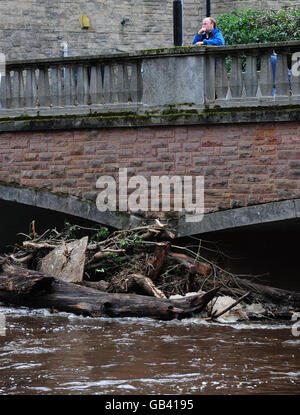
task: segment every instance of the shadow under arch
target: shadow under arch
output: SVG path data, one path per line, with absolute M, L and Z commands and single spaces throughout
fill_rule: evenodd
M 132 214 L 108 211 L 104 212 L 100 212 L 97 208 L 95 203 L 70 195 L 53 193 L 47 190 L 32 188 L 13 184 L 0 183 L 0 200 L 8 201 L 45 209 L 52 211 L 69 215 L 112 227 L 118 229 L 123 229 L 139 225 L 142 220 L 141 218 Z
M 144 223 L 147 218 L 132 214 L 108 211 L 104 212 L 100 212 L 97 208 L 95 203 L 83 200 L 71 195 L 61 194 L 56 194 L 46 190 L 31 188 L 14 184 L 7 184 L 2 182 L 0 185 L 0 200 L 19 203 L 25 205 L 31 206 L 69 215 L 111 227 L 117 229 L 126 229 L 141 225 L 142 221 Z M 181 237 L 200 234 L 206 234 L 218 231 L 229 230 L 256 225 L 300 218 L 300 198 L 294 199 L 278 201 L 208 213 L 204 215 L 202 221 L 198 222 L 186 222 L 183 218 L 178 221 L 173 220 L 168 223 L 175 233 L 177 237 Z

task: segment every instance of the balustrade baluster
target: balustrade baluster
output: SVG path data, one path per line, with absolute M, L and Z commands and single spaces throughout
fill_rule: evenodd
M 228 79 L 226 67 L 226 57 L 224 56 L 217 56 L 216 59 L 216 69 L 215 82 L 215 86 L 216 98 L 222 99 L 226 99 L 227 94 L 228 90 Z
M 136 62 L 132 63 L 131 64 L 131 71 L 129 82 L 129 95 L 128 100 L 134 103 L 139 102 L 141 101 L 142 93 L 142 85 L 141 72 L 141 68 L 140 63 Z
M 38 94 L 39 106 L 42 107 L 49 107 L 50 105 L 50 95 L 49 74 L 49 70 L 47 66 L 45 67 L 39 67 L 38 89 Z
M 88 101 L 88 93 L 89 89 L 88 84 L 88 74 L 87 70 L 88 70 L 87 66 L 80 64 L 77 69 L 77 86 L 76 90 L 77 98 L 78 105 L 87 105 Z
M 257 93 L 258 85 L 257 62 L 257 58 L 256 54 L 252 54 L 254 55 L 247 55 L 246 61 L 245 80 L 245 86 L 246 96 L 249 97 L 256 97 Z
M 126 64 L 118 64 L 118 73 L 117 88 L 118 102 L 121 103 L 127 103 L 128 101 L 129 95 L 128 91 L 129 87 L 128 70 Z
M 117 75 L 116 78 L 116 84 L 117 88 L 116 88 L 118 104 L 124 102 L 124 66 L 121 64 L 117 64 L 115 70 Z
M 114 63 L 111 68 L 111 72 L 112 78 L 111 76 L 112 99 L 112 103 L 117 103 L 118 101 L 118 68 L 118 64 Z
M 104 92 L 104 101 L 105 103 L 109 103 L 113 102 L 113 91 L 114 85 L 113 80 L 112 69 L 111 65 L 107 64 L 105 64 L 104 69 L 104 80 L 103 84 Z
M 62 84 L 62 71 L 60 66 L 55 66 L 51 68 L 51 94 L 52 106 L 55 107 L 61 107 L 63 103 Z
M 232 56 L 231 66 L 230 79 L 229 83 L 231 94 L 233 98 L 240 98 L 242 94 L 243 86 L 242 73 L 241 60 L 241 56 Z
M 27 68 L 25 71 L 25 104 L 27 108 L 35 108 L 36 106 L 37 89 L 36 84 L 35 72 L 35 68 Z
M 16 69 L 15 71 L 14 69 L 13 81 L 12 94 L 12 98 L 13 108 L 17 109 L 24 108 L 24 90 L 23 71 L 20 69 Z
M 102 65 L 93 65 L 91 68 L 90 89 L 91 104 L 102 104 L 103 89 L 102 85 L 101 66 Z
M 124 70 L 124 81 L 123 85 L 124 97 L 124 103 L 128 103 L 129 102 L 130 90 L 129 74 L 129 70 L 131 70 L 131 67 L 126 63 L 123 64 Z
M 215 94 L 215 57 L 211 55 L 206 56 L 205 73 L 205 98 L 210 101 L 214 101 L 216 97 Z
M 90 86 L 90 91 L 89 91 L 91 99 L 91 103 L 93 104 L 97 104 L 97 67 L 96 65 L 92 65 L 91 67 Z
M 282 52 L 277 54 L 276 72 L 275 79 L 276 91 L 276 95 L 284 96 L 288 96 L 289 94 L 289 84 L 288 73 L 287 56 L 287 52 Z
M 137 64 L 137 102 L 141 102 L 142 101 L 143 91 L 144 86 L 143 85 L 142 68 L 142 63 L 141 61 L 137 61 L 136 66 Z
M 4 74 L 2 74 L 0 78 L 0 102 L 1 108 L 6 108 L 6 75 Z
M 271 58 L 271 52 L 266 52 L 268 53 L 264 53 L 261 59 L 261 66 L 259 78 L 259 85 L 261 93 L 263 97 L 271 97 L 274 83 L 273 80 L 273 76 Z
M 1 105 L 3 109 L 10 109 L 11 107 L 11 100 L 12 96 L 11 87 L 11 78 L 10 71 L 6 71 L 6 72 L 5 76 L 1 76 L 0 99 Z
M 89 95 L 89 91 L 90 87 L 89 88 L 91 68 L 92 67 L 84 65 L 83 70 L 83 89 L 84 95 L 83 104 L 86 105 L 90 104 L 91 103 Z
M 12 107 L 15 109 L 19 108 L 19 101 L 18 97 L 19 93 L 19 73 L 17 70 L 13 70 L 12 83 Z
M 66 65 L 63 69 L 63 75 L 64 83 L 63 81 L 64 89 L 64 102 L 65 106 L 71 106 L 75 105 L 75 68 L 71 65 Z

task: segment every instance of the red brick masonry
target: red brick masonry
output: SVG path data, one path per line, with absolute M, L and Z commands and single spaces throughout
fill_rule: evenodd
M 95 186 L 97 178 L 102 174 L 118 176 L 119 167 L 128 168 L 128 175 L 142 175 L 149 179 L 151 175 L 184 175 L 205 176 L 205 210 L 210 211 L 300 197 L 300 122 L 276 122 L 205 126 L 134 128 L 117 128 L 93 130 L 0 133 L 0 180 L 37 188 L 45 188 L 52 191 L 72 194 L 86 199 L 95 200 L 98 190 Z

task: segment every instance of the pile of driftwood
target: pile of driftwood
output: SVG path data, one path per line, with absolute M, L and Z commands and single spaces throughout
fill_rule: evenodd
M 121 317 L 128 316 L 157 318 L 166 320 L 189 317 L 201 314 L 205 319 L 216 319 L 226 316 L 231 311 L 239 314 L 239 319 L 260 318 L 291 318 L 292 314 L 300 310 L 300 293 L 288 291 L 256 283 L 248 279 L 241 278 L 223 269 L 216 263 L 202 257 L 199 250 L 178 245 L 172 232 L 168 231 L 165 225 L 156 220 L 154 224 L 110 233 L 107 228 L 92 229 L 68 224 L 63 233 L 52 229 L 39 236 L 33 221 L 29 234 L 21 244 L 16 244 L 11 252 L 7 253 L 0 258 L 0 301 L 9 304 L 63 311 L 90 316 L 102 316 Z M 231 301 L 224 303 L 225 297 Z

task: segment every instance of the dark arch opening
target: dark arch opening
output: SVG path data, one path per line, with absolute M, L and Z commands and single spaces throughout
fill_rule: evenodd
M 300 292 L 299 242 L 300 228 L 300 218 L 293 219 L 260 224 L 225 230 L 194 235 L 201 240 L 201 255 L 212 260 L 217 257 L 224 268 L 229 270 L 233 273 L 245 277 L 245 275 L 255 275 L 259 276 L 258 278 L 248 277 L 251 281 L 284 289 Z M 181 238 L 186 244 L 197 243 L 193 236 Z
M 64 226 L 65 220 L 72 224 L 76 224 L 87 227 L 100 227 L 99 223 L 98 223 L 63 213 L 10 201 L 5 201 L 0 199 L 0 227 L 1 231 L 0 244 L 0 252 L 5 250 L 5 248 L 16 243 L 22 243 L 25 237 L 17 234 L 22 233 L 28 234 L 29 232 L 30 223 L 34 220 L 36 221 L 36 228 L 38 233 L 41 234 L 48 229 L 56 228 L 57 230 L 61 230 Z

